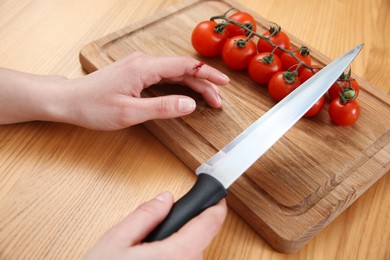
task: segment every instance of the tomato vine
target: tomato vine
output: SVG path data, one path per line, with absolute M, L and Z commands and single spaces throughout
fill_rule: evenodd
M 230 10 L 221 15 L 212 16 L 208 21 L 203 21 L 196 26 L 192 34 L 192 45 L 202 56 L 211 57 L 221 55 L 224 62 L 227 66 L 234 70 L 248 69 L 249 75 L 252 80 L 261 85 L 266 85 L 271 98 L 278 102 L 306 80 L 322 69 L 320 66 L 312 65 L 310 49 L 304 45 L 299 48 L 292 46 L 288 35 L 282 31 L 281 26 L 275 23 L 271 24 L 268 31 L 261 34 L 256 31 L 257 27 L 256 21 L 250 13 L 238 11 L 229 16 Z M 357 106 L 356 99 L 360 90 L 359 85 L 355 79 L 351 77 L 351 70 L 347 73 L 343 73 L 328 91 L 328 96 L 331 100 L 338 99 L 337 105 L 346 107 Z M 328 113 L 335 124 L 344 125 L 352 124 L 341 123 L 343 117 L 351 117 L 348 114 L 351 109 L 335 109 L 342 115 L 335 113 L 332 107 L 337 102 L 330 102 Z M 305 116 L 314 116 L 320 112 L 324 104 L 324 96 L 320 99 Z M 348 122 L 355 122 L 361 113 L 354 113 L 355 119 Z M 257 45 L 253 42 L 257 38 Z

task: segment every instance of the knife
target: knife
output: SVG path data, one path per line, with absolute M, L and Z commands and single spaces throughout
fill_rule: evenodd
M 180 229 L 187 222 L 207 208 L 215 204 L 227 195 L 227 190 L 232 183 L 237 179 L 281 137 L 299 120 L 330 87 L 348 67 L 363 47 L 364 44 L 360 44 L 326 66 L 278 103 L 235 138 L 207 161 L 201 165 L 196 169 L 197 179 L 194 185 L 187 194 L 186 194 L 175 203 L 167 217 L 148 235 L 144 242 L 149 242 L 161 240 L 169 236 Z

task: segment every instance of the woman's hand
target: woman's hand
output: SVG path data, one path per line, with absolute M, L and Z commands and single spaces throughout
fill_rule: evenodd
M 187 96 L 177 95 L 149 98 L 141 98 L 140 94 L 142 90 L 152 85 L 163 82 L 179 83 L 187 86 L 201 94 L 211 107 L 217 108 L 221 106 L 221 101 L 219 97 L 219 88 L 215 85 L 225 85 L 230 81 L 226 76 L 217 70 L 190 57 L 154 57 L 138 52 L 130 55 L 100 70 L 80 78 L 69 80 L 59 76 L 40 76 L 5 70 L 0 70 L 0 94 L 0 124 L 37 120 L 64 122 L 81 126 L 92 129 L 107 130 L 117 130 L 149 120 L 179 117 L 189 114 L 194 110 L 196 105 L 194 100 Z
M 159 195 L 154 199 L 141 205 L 118 224 L 106 232 L 96 245 L 87 253 L 85 259 L 190 259 L 201 259 L 203 252 L 218 232 L 226 216 L 227 210 L 226 203 L 224 199 L 216 205 L 207 209 L 199 215 L 191 220 L 176 233 L 163 240 L 150 243 L 142 243 L 142 241 L 167 215 L 173 204 L 173 199 L 171 194 L 167 192 Z
M 140 98 L 141 91 L 150 86 L 162 82 L 174 82 L 184 84 L 201 94 L 210 106 L 217 108 L 221 106 L 218 87 L 214 84 L 225 85 L 230 80 L 220 72 L 190 57 L 155 57 L 140 53 L 134 53 L 109 66 L 77 80 L 72 83 L 76 96 L 74 103 L 76 111 L 71 119 L 75 124 L 94 129 L 112 130 L 126 127 L 153 119 L 173 118 L 190 114 L 195 109 L 196 103 L 191 97 L 175 95 L 151 98 Z

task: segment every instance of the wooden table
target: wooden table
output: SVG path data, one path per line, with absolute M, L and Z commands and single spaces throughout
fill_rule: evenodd
M 194 174 L 149 132 L 141 125 L 119 131 L 109 132 L 92 131 L 70 125 L 42 122 L 31 122 L 0 127 L 0 259 L 80 259 L 104 232 L 142 202 L 165 190 L 169 190 L 178 198 L 190 188 L 195 180 Z M 109 0 L 102 1 L 84 0 L 5 0 L 0 3 L 0 66 L 38 74 L 60 74 L 72 78 L 84 75 L 78 60 L 79 51 L 85 44 L 181 1 L 177 0 L 160 0 L 129 1 Z M 390 6 L 388 0 L 374 1 L 359 0 L 333 1 L 312 1 L 308 0 L 282 1 L 260 1 L 240 0 L 239 2 L 271 21 L 277 22 L 284 29 L 333 59 L 340 54 L 361 42 L 366 42 L 364 50 L 355 61 L 352 68 L 356 74 L 376 85 L 379 91 L 390 94 L 389 77 L 390 37 L 388 33 Z M 390 176 L 387 174 L 315 238 L 297 253 L 287 255 L 276 252 L 235 213 L 230 210 L 222 230 L 205 253 L 205 259 L 390 259 Z

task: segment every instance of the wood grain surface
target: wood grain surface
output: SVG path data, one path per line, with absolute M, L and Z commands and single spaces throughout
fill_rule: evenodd
M 378 97 L 371 92 L 374 87 L 359 77 L 360 90 L 359 101 L 362 107 L 362 115 L 357 123 L 352 127 L 338 127 L 332 124 L 325 110 L 314 119 L 302 119 L 246 172 L 229 190 L 228 204 L 266 240 L 277 250 L 290 253 L 298 250 L 343 211 L 374 183 L 389 170 L 387 157 L 390 152 L 390 100 L 388 96 Z M 159 96 L 171 93 L 180 93 L 194 96 L 198 104 L 197 110 L 189 116 L 177 119 L 152 121 L 145 124 L 147 128 L 193 171 L 275 104 L 269 97 L 265 88 L 251 81 L 245 71 L 240 72 L 229 70 L 223 63 L 220 57 L 209 59 L 198 56 L 190 44 L 191 32 L 198 22 L 223 13 L 232 8 L 256 15 L 257 30 L 261 35 L 269 28 L 270 22 L 234 1 L 187 1 L 173 7 L 168 11 L 162 12 L 93 42 L 83 48 L 80 55 L 81 62 L 86 71 L 92 72 L 120 59 L 132 52 L 139 50 L 152 55 L 179 55 L 192 56 L 202 60 L 227 74 L 231 79 L 229 85 L 222 88 L 221 95 L 224 105 L 220 110 L 209 108 L 203 100 L 189 90 L 169 85 L 148 89 L 144 95 L 149 96 Z M 322 67 L 330 60 L 310 46 L 312 63 Z M 295 46 L 309 45 L 290 35 L 290 39 Z M 342 139 L 343 145 L 335 148 Z M 378 120 L 380 111 L 382 120 Z
M 108 132 L 91 131 L 69 125 L 39 122 L 34 122 L 0 127 L 0 259 L 80 259 L 87 249 L 93 245 L 101 234 L 143 201 L 164 190 L 169 190 L 179 197 L 191 187 L 195 179 L 193 172 L 143 126 L 136 126 L 122 131 Z M 78 52 L 86 44 L 153 14 L 158 10 L 168 8 L 182 1 L 79 1 L 18 0 L 0 2 L 0 66 L 41 74 L 61 74 L 71 78 L 84 75 L 78 60 Z M 357 75 L 372 83 L 379 94 L 390 91 L 388 84 L 389 77 L 389 35 L 385 32 L 389 24 L 389 1 L 266 1 L 242 1 L 240 3 L 269 20 L 279 23 L 284 29 L 332 59 L 352 46 L 365 41 L 365 50 L 354 63 L 353 70 Z M 388 187 L 390 181 L 388 173 L 315 238 L 296 253 L 287 255 L 276 252 L 247 224 L 234 211 L 230 211 L 223 229 L 205 253 L 205 259 L 389 259 L 389 217 L 390 193 Z M 383 160 L 388 160 L 390 155 L 384 154 Z

